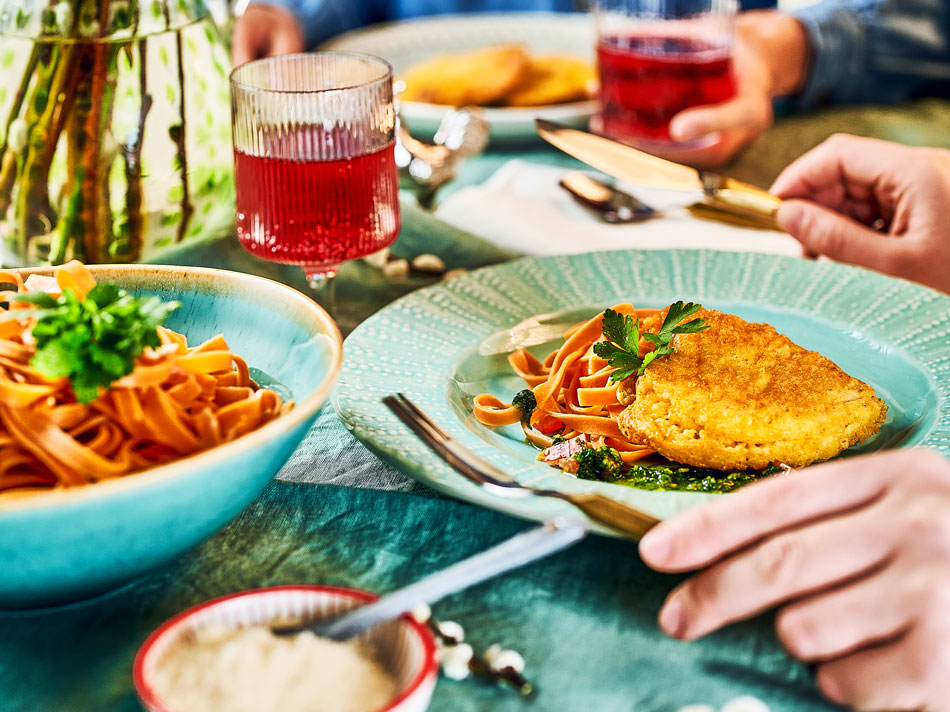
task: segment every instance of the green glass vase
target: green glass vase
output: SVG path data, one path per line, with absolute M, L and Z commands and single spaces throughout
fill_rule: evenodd
M 13 266 L 56 264 L 75 258 L 90 263 L 135 261 L 150 257 L 173 244 L 211 232 L 226 230 L 234 221 L 233 172 L 230 138 L 228 74 L 230 67 L 225 45 L 201 0 L 0 0 L 0 263 Z

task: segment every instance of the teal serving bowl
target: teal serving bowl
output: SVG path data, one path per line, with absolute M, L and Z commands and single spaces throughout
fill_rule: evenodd
M 245 358 L 256 381 L 276 389 L 296 403 L 290 412 L 231 442 L 152 469 L 82 487 L 57 489 L 45 492 L 0 494 L 0 608 L 38 608 L 80 600 L 107 591 L 169 562 L 214 533 L 246 507 L 273 478 L 309 430 L 337 378 L 342 362 L 342 340 L 335 322 L 315 302 L 289 287 L 259 277 L 213 269 L 143 265 L 91 266 L 97 282 L 111 282 L 137 295 L 151 294 L 182 303 L 165 325 L 186 335 L 191 345 L 222 333 L 233 351 Z M 51 270 L 30 270 L 23 273 L 51 274 Z

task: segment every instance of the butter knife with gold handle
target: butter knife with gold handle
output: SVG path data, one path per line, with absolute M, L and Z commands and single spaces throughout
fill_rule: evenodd
M 557 498 L 568 502 L 586 515 L 588 519 L 628 538 L 638 539 L 659 522 L 657 518 L 603 495 L 592 493 L 573 493 L 529 488 L 476 455 L 455 440 L 437 425 L 405 396 L 400 393 L 383 398 L 383 403 L 441 458 L 458 472 L 484 489 L 497 495 L 510 498 L 520 498 L 540 496 Z
M 737 216 L 756 226 L 777 229 L 775 215 L 781 200 L 768 192 L 752 185 L 712 172 L 702 171 L 658 157 L 614 140 L 540 119 L 536 119 L 536 127 L 539 135 L 545 140 L 566 153 L 612 177 L 647 187 L 688 191 L 702 190 L 706 198 L 706 203 L 713 211 Z

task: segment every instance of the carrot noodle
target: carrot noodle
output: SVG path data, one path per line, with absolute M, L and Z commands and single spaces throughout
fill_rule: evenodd
M 554 441 L 546 426 L 555 423 L 559 424 L 559 436 L 567 438 L 587 434 L 593 447 L 609 446 L 616 449 L 625 463 L 631 463 L 654 454 L 651 448 L 628 441 L 620 430 L 617 419 L 625 407 L 619 403 L 617 393 L 619 383 L 612 383 L 609 378 L 615 369 L 593 352 L 593 345 L 602 340 L 603 312 L 593 318 L 570 327 L 564 334 L 564 344 L 541 360 L 522 348 L 509 355 L 508 361 L 512 369 L 533 392 L 537 405 L 528 424 L 522 424 L 527 440 L 540 449 L 550 447 Z M 479 422 L 490 427 L 509 425 L 522 421 L 521 409 L 490 394 L 480 394 L 474 400 L 473 412 Z M 657 309 L 635 309 L 632 304 L 622 303 L 611 308 L 618 313 L 643 318 L 659 313 Z M 641 341 L 641 353 L 647 344 Z
M 229 349 L 223 336 L 217 336 L 199 345 L 189 347 L 185 336 L 159 326 L 160 347 L 146 348 L 136 361 L 134 371 L 101 390 L 97 399 L 85 405 L 77 402 L 68 379 L 50 379 L 29 365 L 35 353 L 31 330 L 35 321 L 26 310 L 17 318 L 0 320 L 0 493 L 17 490 L 81 486 L 143 470 L 231 441 L 288 411 L 294 404 L 285 402 L 272 390 L 260 388 L 251 380 L 246 362 Z M 40 288 L 56 297 L 68 287 L 81 299 L 95 286 L 95 279 L 85 266 L 75 261 L 57 269 L 55 279 L 32 276 L 25 281 L 16 273 L 0 272 L 0 285 L 13 285 L 13 289 L 0 292 L 0 316 L 11 311 L 36 309 L 31 303 L 12 301 L 20 294 Z

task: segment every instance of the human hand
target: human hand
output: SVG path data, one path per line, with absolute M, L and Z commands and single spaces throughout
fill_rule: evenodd
M 950 199 L 950 150 L 909 147 L 889 142 L 837 134 L 808 153 L 785 169 L 772 186 L 771 192 L 785 200 L 779 208 L 777 216 L 779 226 L 801 242 L 807 254 L 820 255 L 913 280 L 950 294 L 950 228 L 947 224 L 945 207 Z
M 701 168 L 715 168 L 721 166 L 773 123 L 772 99 L 776 96 L 794 93 L 804 81 L 808 55 L 808 41 L 801 24 L 791 15 L 774 11 L 745 12 L 738 16 L 732 62 L 736 83 L 736 94 L 732 99 L 718 104 L 687 109 L 674 116 L 670 125 L 671 139 L 680 142 L 706 138 L 710 142 L 700 148 L 686 150 L 676 149 L 660 152 L 665 157 Z
M 657 570 L 672 572 L 704 569 L 671 592 L 659 615 L 660 628 L 673 637 L 690 640 L 777 606 L 776 628 L 780 639 L 794 656 L 817 665 L 817 683 L 827 698 L 863 710 L 915 710 L 937 712 L 950 711 L 950 462 L 927 450 L 904 450 L 829 463 L 766 480 L 659 524 L 641 540 L 640 553 L 646 563 Z
M 238 66 L 252 60 L 270 56 L 300 52 L 305 50 L 303 33 L 299 24 L 292 13 L 285 8 L 275 5 L 253 3 L 246 10 L 235 22 L 232 40 L 232 57 L 234 65 Z

